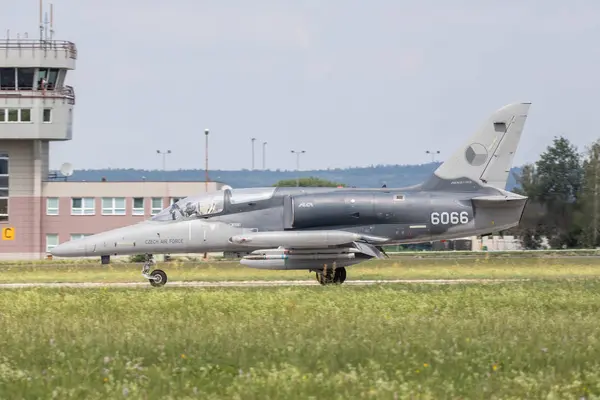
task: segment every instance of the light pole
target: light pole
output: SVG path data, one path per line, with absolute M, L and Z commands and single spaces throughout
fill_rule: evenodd
M 208 168 L 208 141 L 209 129 L 205 129 L 204 134 L 205 132 L 205 191 L 208 192 L 208 183 L 209 179 Z
M 436 154 L 440 154 L 440 151 L 439 150 L 435 151 L 432 151 L 428 150 L 424 153 L 429 154 L 431 154 L 432 160 L 433 163 L 435 160 L 435 156 Z
M 254 144 L 256 140 L 257 139 L 253 137 L 252 139 L 251 137 L 252 149 L 252 165 L 251 170 L 254 170 L 255 162 Z
M 266 149 L 267 141 L 263 142 L 262 159 L 262 167 L 263 171 L 266 170 Z
M 299 187 L 299 179 L 300 161 L 300 154 L 303 154 L 307 152 L 304 150 L 297 151 L 295 150 L 291 150 L 291 153 L 296 154 L 296 169 L 298 174 L 296 179 L 297 187 Z
M 162 162 L 163 180 L 167 181 L 166 180 L 165 174 L 166 168 L 166 157 L 167 155 L 172 153 L 171 150 L 162 151 L 160 150 L 156 150 L 157 154 L 161 154 L 162 156 Z

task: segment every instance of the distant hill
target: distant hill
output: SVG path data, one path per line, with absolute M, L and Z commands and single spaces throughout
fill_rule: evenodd
M 418 165 L 382 165 L 341 169 L 335 169 L 300 171 L 300 174 L 289 170 L 239 170 L 235 171 L 219 170 L 209 171 L 209 180 L 226 183 L 234 188 L 272 186 L 280 180 L 311 176 L 344 183 L 348 186 L 367 188 L 381 187 L 385 183 L 389 187 L 399 187 L 417 184 L 427 179 L 441 163 L 429 163 Z M 102 169 L 98 170 L 76 170 L 69 181 L 100 181 L 103 177 L 108 181 L 140 181 L 144 179 L 148 181 L 204 181 L 205 175 L 205 170 L 177 170 L 171 171 L 124 169 Z M 521 171 L 520 166 L 512 169 L 506 189 L 511 190 L 516 186 L 515 173 L 518 175 Z

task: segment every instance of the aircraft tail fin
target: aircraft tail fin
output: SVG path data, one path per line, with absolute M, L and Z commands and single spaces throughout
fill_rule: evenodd
M 531 103 L 513 103 L 496 110 L 477 131 L 441 165 L 437 168 L 430 180 L 424 184 L 428 189 L 458 189 L 465 186 L 475 188 L 482 184 L 489 185 L 501 189 L 505 189 L 515 153 L 518 146 Z

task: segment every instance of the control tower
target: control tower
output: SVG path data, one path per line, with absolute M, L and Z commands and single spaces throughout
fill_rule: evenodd
M 49 141 L 71 140 L 75 95 L 73 87 L 66 84 L 68 72 L 75 69 L 77 51 L 75 43 L 53 39 L 52 8 L 50 19 L 42 23 L 42 10 L 40 6 L 40 39 L 12 38 L 0 39 L 0 231 L 2 235 L 0 242 L 3 252 L 23 255 L 23 258 L 39 258 L 44 253 L 42 239 L 43 187 L 49 176 Z

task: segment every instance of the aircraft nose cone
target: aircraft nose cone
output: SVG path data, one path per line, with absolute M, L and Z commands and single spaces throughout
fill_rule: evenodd
M 86 256 L 86 248 L 85 243 L 76 241 L 72 241 L 70 242 L 66 242 L 57 246 L 50 250 L 51 256 L 64 257 L 69 257 Z

